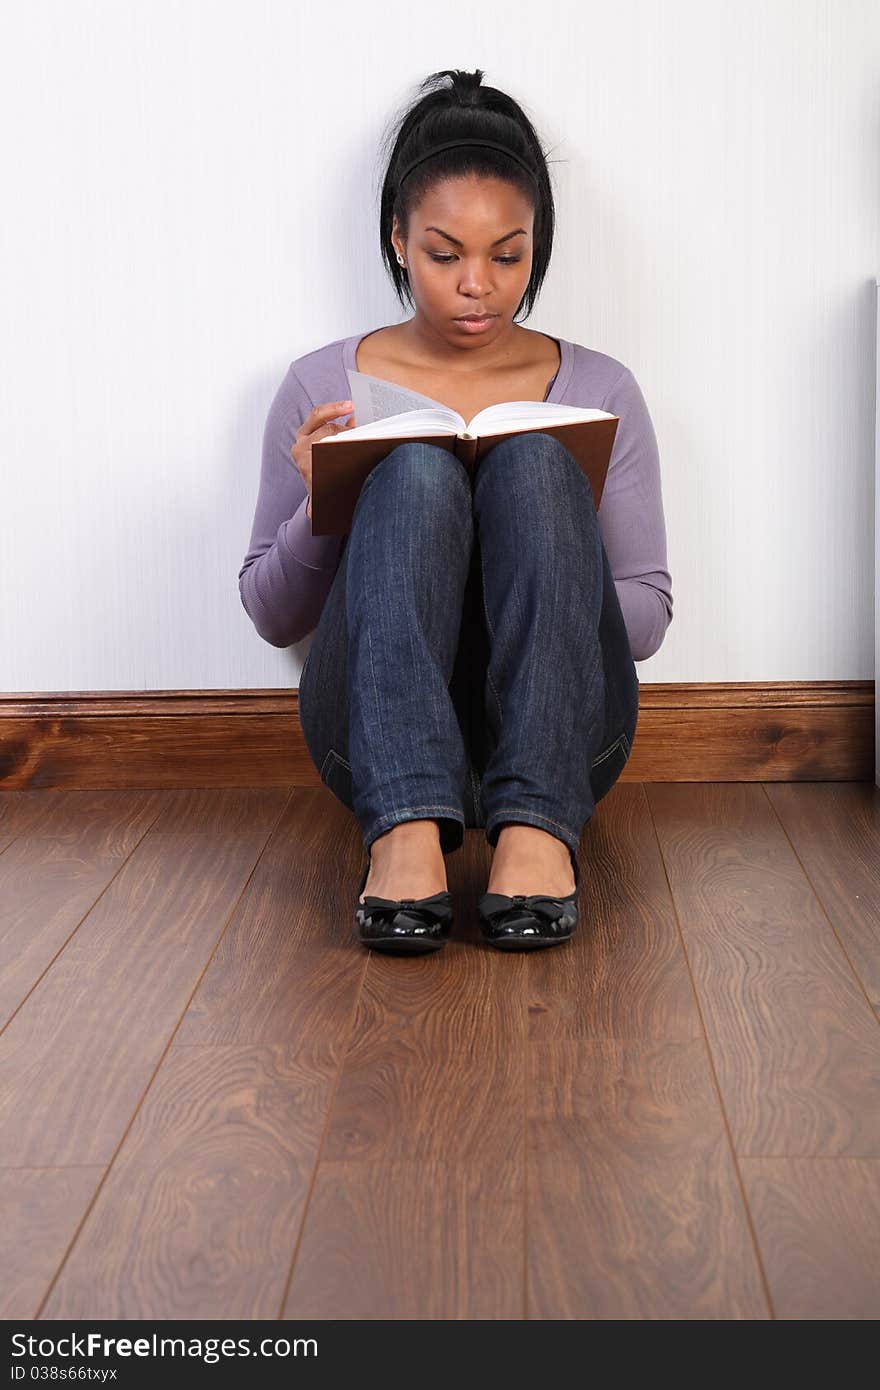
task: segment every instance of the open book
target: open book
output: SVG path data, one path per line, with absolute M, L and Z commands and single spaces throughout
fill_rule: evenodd
M 566 446 L 590 483 L 598 510 L 619 418 L 600 409 L 533 401 L 512 401 L 487 407 L 467 422 L 457 412 L 432 399 L 392 383 L 352 370 L 347 371 L 357 427 L 323 438 L 312 446 L 312 535 L 348 533 L 361 486 L 372 469 L 401 441 L 430 442 L 451 452 L 464 464 L 472 478 L 483 456 L 506 435 L 540 431 L 553 436 Z

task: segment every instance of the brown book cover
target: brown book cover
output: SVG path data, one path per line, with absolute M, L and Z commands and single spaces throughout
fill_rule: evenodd
M 596 509 L 600 504 L 617 428 L 620 418 L 606 414 L 605 418 L 491 431 L 477 437 L 465 437 L 452 431 L 447 434 L 432 433 L 390 438 L 346 438 L 345 433 L 317 441 L 312 447 L 312 508 L 311 529 L 313 535 L 348 534 L 356 503 L 364 482 L 374 466 L 399 444 L 418 441 L 434 444 L 454 454 L 467 468 L 472 480 L 484 455 L 502 439 L 512 434 L 541 432 L 551 435 L 565 445 L 590 483 Z

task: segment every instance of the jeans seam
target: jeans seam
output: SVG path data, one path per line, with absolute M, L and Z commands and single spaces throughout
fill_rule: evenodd
M 493 649 L 495 644 L 495 632 L 490 619 L 486 598 L 486 583 L 484 557 L 482 546 L 480 546 L 481 588 L 482 606 Z M 498 712 L 499 724 L 499 732 L 503 725 L 503 712 L 500 697 L 491 675 L 491 662 L 492 654 L 490 650 L 489 661 L 487 665 L 487 680 L 495 699 Z
M 325 776 L 325 772 L 331 759 L 336 759 L 350 774 L 351 770 L 350 764 L 333 748 L 329 747 L 324 757 L 319 774 L 323 780 Z
M 373 829 L 388 821 L 392 821 L 396 817 L 403 814 L 410 815 L 416 812 L 448 812 L 456 819 L 462 818 L 462 812 L 460 807 L 440 805 L 434 806 L 410 806 L 398 808 L 391 812 L 386 813 L 373 822 Z
M 621 745 L 626 735 L 622 734 L 615 739 L 611 745 L 592 762 L 591 766 L 595 767 L 612 755 Z
M 479 818 L 480 806 L 480 798 L 481 792 L 480 779 L 472 763 L 469 762 L 469 770 L 471 786 L 472 803 L 475 815 Z
M 512 808 L 501 808 L 492 812 L 492 822 L 497 823 L 498 819 L 505 816 L 514 819 L 522 815 L 527 814 L 563 832 L 570 837 L 573 833 L 570 828 L 532 811 L 525 811 L 521 808 L 510 807 Z

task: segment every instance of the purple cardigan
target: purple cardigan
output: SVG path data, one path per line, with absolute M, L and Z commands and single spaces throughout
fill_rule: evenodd
M 349 388 L 345 368 L 356 369 L 356 347 L 366 333 L 330 342 L 292 362 L 271 404 L 264 431 L 260 483 L 249 546 L 238 576 L 241 601 L 261 638 L 282 649 L 302 640 L 316 628 L 339 561 L 343 535 L 313 537 L 306 511 L 307 489 L 291 454 L 296 432 L 315 404 L 347 399 Z M 644 661 L 659 649 L 672 618 L 673 601 L 667 555 L 658 447 L 648 408 L 633 373 L 614 357 L 559 338 L 561 364 L 546 401 L 603 409 L 620 417 L 598 515 L 599 524 L 635 661 Z

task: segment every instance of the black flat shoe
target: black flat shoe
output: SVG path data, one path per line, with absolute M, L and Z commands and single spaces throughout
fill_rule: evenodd
M 559 944 L 570 939 L 578 923 L 577 903 L 580 881 L 579 869 L 576 859 L 572 856 L 575 884 L 575 891 L 569 897 L 555 898 L 539 895 L 521 895 L 509 896 L 487 892 L 478 901 L 478 916 L 482 936 L 491 946 L 504 950 L 534 949 Z
M 360 897 L 368 877 L 370 865 L 369 859 L 357 892 L 355 914 L 360 942 L 370 948 L 388 952 L 413 954 L 439 950 L 449 938 L 452 922 L 452 892 L 444 891 L 418 900 L 393 900 L 367 895 L 362 904 Z

